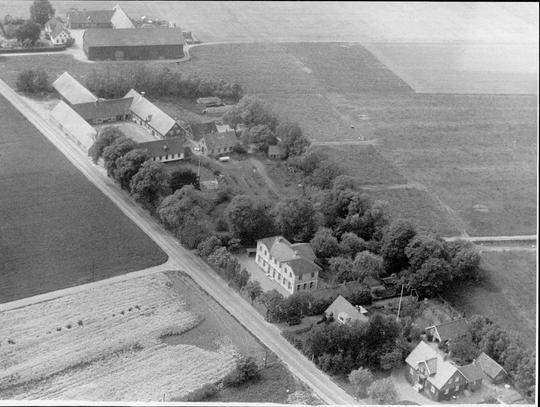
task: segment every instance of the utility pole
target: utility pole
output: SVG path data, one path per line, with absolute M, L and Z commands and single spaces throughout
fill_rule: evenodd
M 404 288 L 404 284 L 402 284 L 401 292 L 400 297 L 398 308 L 397 316 L 396 318 L 396 322 L 399 322 L 399 317 L 400 311 L 402 300 L 403 292 Z

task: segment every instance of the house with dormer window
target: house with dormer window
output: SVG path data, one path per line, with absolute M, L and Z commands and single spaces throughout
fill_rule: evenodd
M 300 291 L 307 291 L 317 289 L 318 281 L 318 276 L 321 269 L 318 265 L 314 263 L 316 257 L 310 243 L 298 243 L 292 244 L 282 236 L 275 236 L 258 240 L 256 252 L 256 264 L 263 270 L 267 277 L 274 280 L 282 286 L 285 290 L 291 294 Z

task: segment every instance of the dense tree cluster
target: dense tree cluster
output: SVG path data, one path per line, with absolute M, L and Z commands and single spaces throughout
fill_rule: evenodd
M 49 1 L 50 0 L 34 0 L 30 7 L 30 16 L 32 21 L 38 24 L 42 27 L 46 24 L 45 23 L 55 15 L 55 10 Z
M 153 69 L 142 64 L 117 66 L 113 69 L 93 70 L 86 79 L 86 87 L 98 97 L 107 98 L 116 98 L 123 97 L 131 89 L 135 89 L 139 92 L 145 92 L 146 95 L 155 97 L 166 96 L 175 96 L 189 98 L 216 96 L 236 101 L 241 97 L 242 91 L 240 85 L 222 80 L 192 76 L 185 76 L 181 73 L 172 71 L 168 68 Z
M 50 92 L 52 88 L 50 81 L 46 72 L 42 69 L 27 69 L 20 72 L 17 77 L 16 83 L 16 87 L 18 91 L 26 93 L 43 93 Z
M 259 379 L 260 375 L 259 369 L 255 359 L 252 357 L 248 357 L 246 358 L 242 358 L 238 360 L 235 369 L 230 373 L 224 377 L 223 382 L 223 386 L 239 386 L 245 383 Z
M 4 18 L 0 24 L 0 27 L 2 31 L 4 38 L 8 39 L 12 39 L 16 38 L 16 32 L 19 27 L 24 24 L 26 20 L 20 17 L 14 17 L 8 14 Z
M 23 45 L 23 47 L 29 47 L 35 45 L 38 40 L 39 40 L 41 32 L 41 28 L 39 24 L 29 20 L 23 24 L 17 27 L 15 31 L 15 37 L 19 43 Z
M 306 183 L 322 189 L 328 189 L 332 187 L 336 178 L 344 176 L 344 171 L 340 166 L 330 159 L 320 150 L 311 150 L 303 154 L 290 154 L 287 163 L 290 168 L 301 173 Z M 307 144 L 299 149 L 295 148 L 294 144 L 289 151 L 304 152 L 307 148 Z
M 228 222 L 229 228 L 233 235 L 241 240 L 245 244 L 253 244 L 257 238 L 273 234 L 274 229 L 274 225 L 271 213 L 271 209 L 268 204 L 249 195 L 236 195 L 227 207 L 225 213 L 225 218 Z

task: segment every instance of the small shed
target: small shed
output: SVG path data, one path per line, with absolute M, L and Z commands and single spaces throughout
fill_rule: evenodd
M 224 104 L 220 98 L 215 96 L 213 97 L 203 97 L 199 98 L 195 101 L 199 104 L 206 106 L 204 107 L 212 107 L 223 106 Z
M 507 373 L 503 367 L 485 353 L 483 351 L 478 357 L 476 361 L 478 365 L 493 384 L 498 384 L 504 381 L 507 377 Z
M 281 147 L 276 145 L 270 145 L 268 149 L 268 157 L 272 159 L 281 159 L 284 157 L 284 153 Z
M 485 377 L 484 373 L 480 367 L 474 362 L 467 365 L 458 368 L 461 373 L 467 380 L 467 386 L 469 390 L 473 391 L 477 390 L 481 387 L 483 378 Z

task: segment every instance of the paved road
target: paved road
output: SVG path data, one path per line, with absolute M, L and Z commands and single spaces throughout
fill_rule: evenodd
M 264 319 L 253 307 L 234 291 L 207 265 L 199 258 L 184 248 L 147 213 L 131 200 L 129 195 L 117 187 L 111 179 L 107 177 L 104 169 L 93 164 L 82 152 L 45 118 L 41 117 L 15 92 L 0 79 L 0 92 L 46 137 L 95 185 L 117 205 L 120 209 L 167 253 L 173 261 L 230 313 L 284 362 L 293 374 L 312 388 L 315 393 L 327 404 L 360 404 L 356 400 L 334 383 L 295 348 L 281 336 L 278 328 L 268 323 Z

